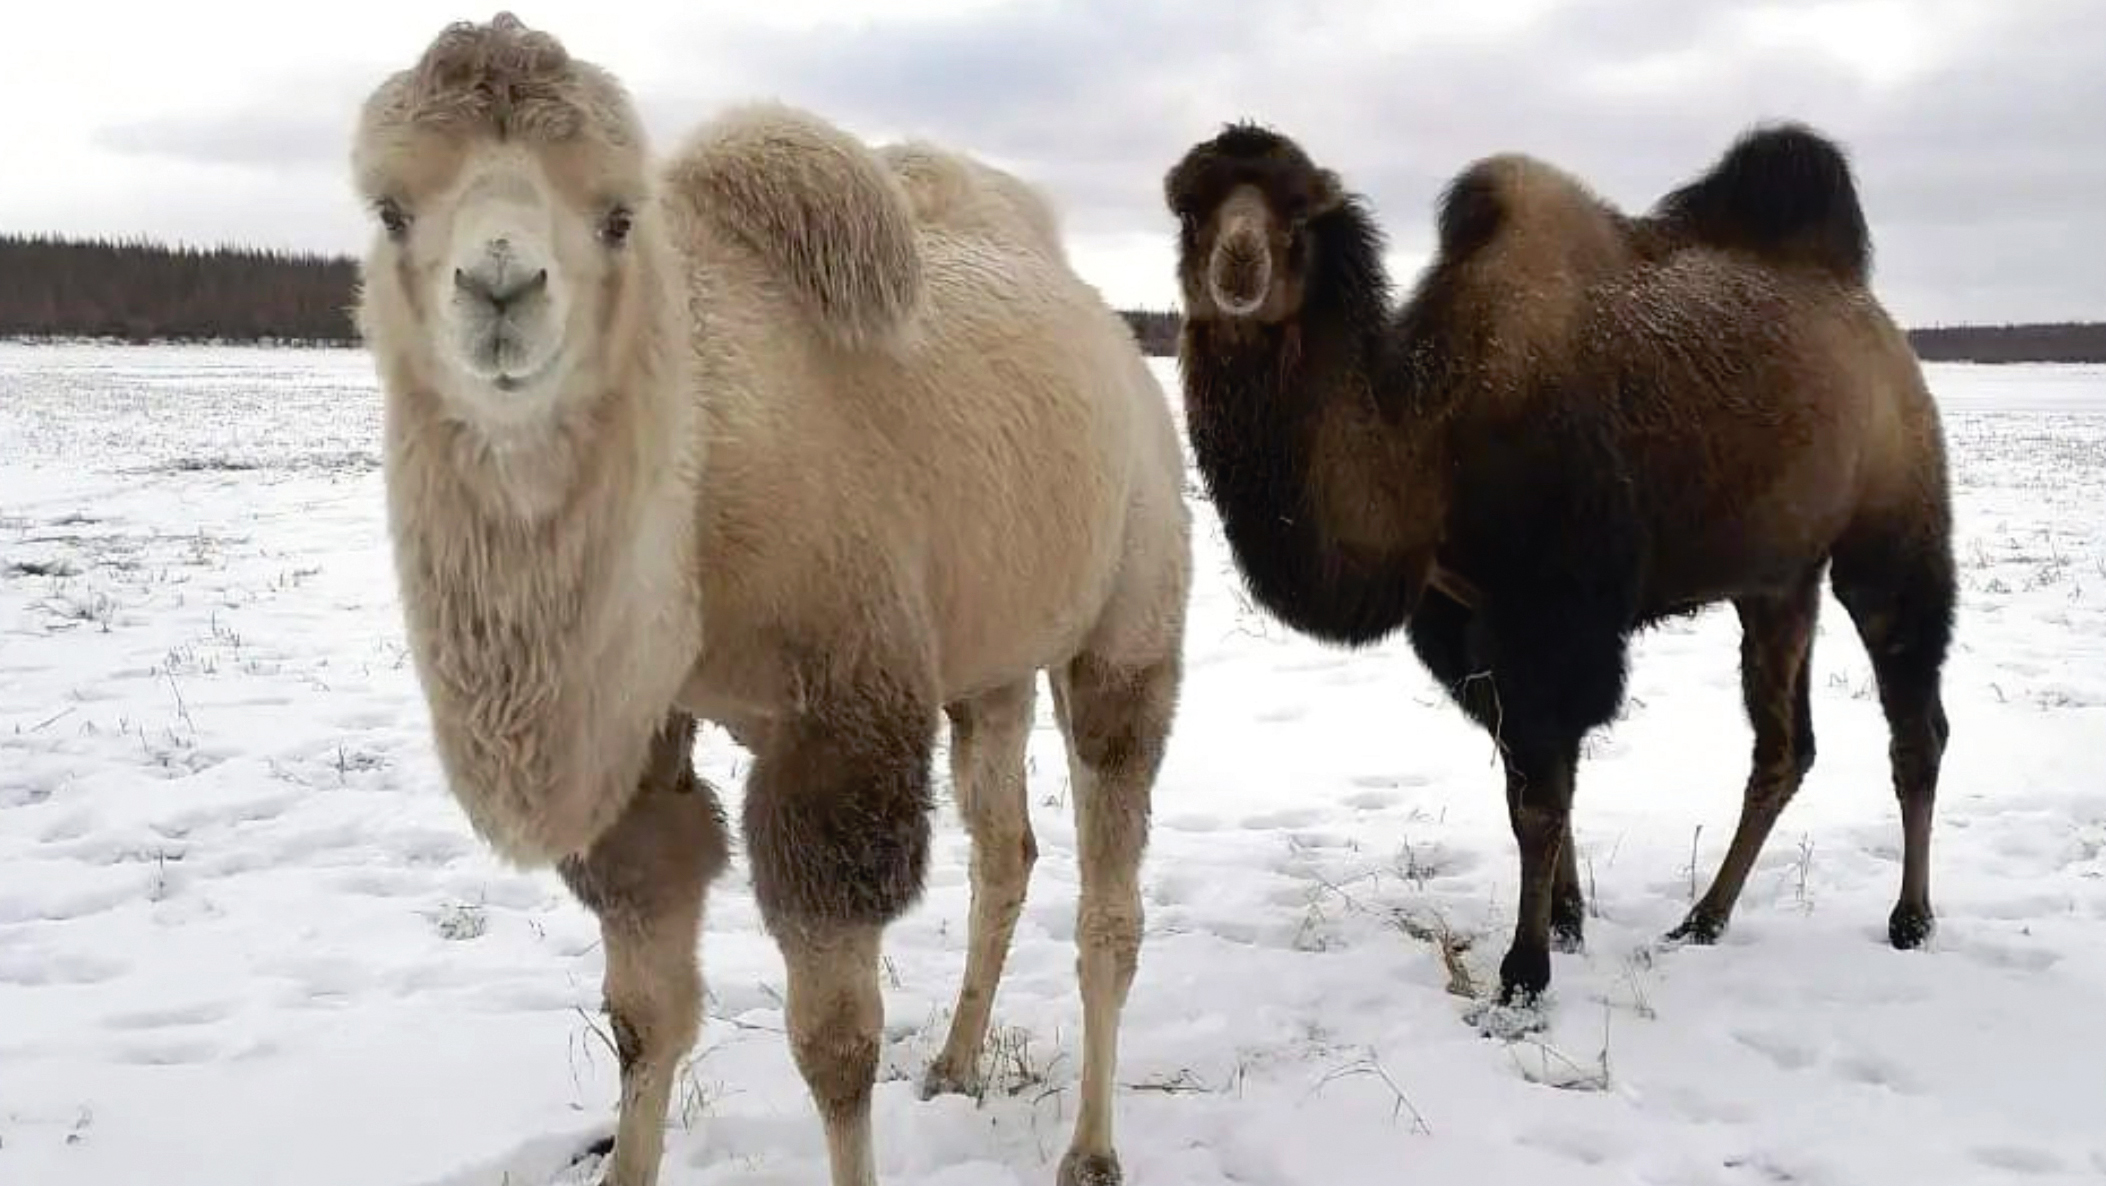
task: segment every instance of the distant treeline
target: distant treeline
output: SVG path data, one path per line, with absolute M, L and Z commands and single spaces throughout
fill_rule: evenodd
M 351 312 L 358 269 L 349 258 L 230 247 L 171 247 L 145 240 L 95 241 L 0 235 L 0 338 L 88 338 L 136 341 L 260 341 L 350 344 L 358 340 Z M 1917 352 L 1927 361 L 2021 362 L 2106 362 L 2106 323 L 2072 323 L 1935 327 L 1909 331 Z M 1175 311 L 1129 310 L 1123 313 L 1147 354 L 1174 355 L 1180 319 Z
M 350 259 L 239 248 L 169 247 L 143 240 L 71 241 L 48 237 L 0 236 L 0 337 L 85 337 L 135 341 L 178 340 L 351 342 L 357 337 L 350 314 L 357 270 Z
M 1925 361 L 1967 361 L 1987 363 L 2022 362 L 2106 362 L 2106 323 L 2069 322 L 2009 325 L 1932 327 L 1908 331 L 1915 352 Z

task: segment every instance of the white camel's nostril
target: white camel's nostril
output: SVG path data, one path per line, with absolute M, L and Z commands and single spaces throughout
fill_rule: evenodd
M 522 274 L 515 269 L 508 268 L 500 261 L 493 266 L 468 269 L 454 268 L 454 285 L 459 292 L 490 304 L 500 310 L 519 299 L 541 292 L 547 287 L 548 273 L 546 268 L 537 269 L 530 274 Z

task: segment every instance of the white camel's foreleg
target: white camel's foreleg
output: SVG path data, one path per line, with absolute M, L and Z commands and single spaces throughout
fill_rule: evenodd
M 622 818 L 583 855 L 559 866 L 568 887 L 600 920 L 605 958 L 603 1000 L 619 1064 L 621 1086 L 616 1135 L 605 1178 L 606 1186 L 654 1186 L 658 1177 L 670 1092 L 679 1059 L 691 1048 L 699 1032 L 702 984 L 696 952 L 706 886 L 727 864 L 726 827 L 714 791 L 691 770 L 694 720 L 677 714 L 660 729 L 638 793 Z

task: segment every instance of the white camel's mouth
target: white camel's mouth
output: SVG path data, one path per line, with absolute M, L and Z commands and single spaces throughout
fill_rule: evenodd
M 494 315 L 473 307 L 455 310 L 456 325 L 455 342 L 456 361 L 461 370 L 503 392 L 515 392 L 533 384 L 553 367 L 562 352 L 560 335 L 552 332 L 544 312 L 523 314 L 510 312 Z

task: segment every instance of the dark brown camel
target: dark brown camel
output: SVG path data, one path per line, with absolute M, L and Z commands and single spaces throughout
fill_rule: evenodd
M 1187 315 L 1179 348 L 1189 435 L 1239 568 L 1258 602 L 1289 625 L 1326 642 L 1363 646 L 1406 626 L 1415 654 L 1500 747 L 1520 861 L 1518 924 L 1502 969 L 1502 1001 L 1533 1000 L 1550 982 L 1550 939 L 1577 950 L 1584 913 L 1568 819 L 1582 737 L 1620 710 L 1631 634 L 1666 618 L 1730 600 L 1741 616 L 1743 689 L 1755 745 L 1739 826 L 1711 887 L 1669 938 L 1706 944 L 1722 933 L 1763 842 L 1814 760 L 1807 668 L 1824 566 L 1876 666 L 1905 838 L 1901 891 L 1889 925 L 1893 946 L 1912 949 L 1930 933 L 1929 852 L 1935 788 L 1948 731 L 1939 688 L 1955 610 L 1948 485 L 1940 419 L 1906 340 L 1868 289 L 1870 243 L 1848 162 L 1835 144 L 1799 124 L 1751 129 L 1709 170 L 1638 217 L 1617 211 L 1554 166 L 1516 154 L 1480 160 L 1451 181 L 1439 206 L 1437 255 L 1397 309 L 1367 205 L 1283 135 L 1241 123 L 1194 147 L 1165 179 L 1166 202 L 1181 221 L 1179 272 Z

